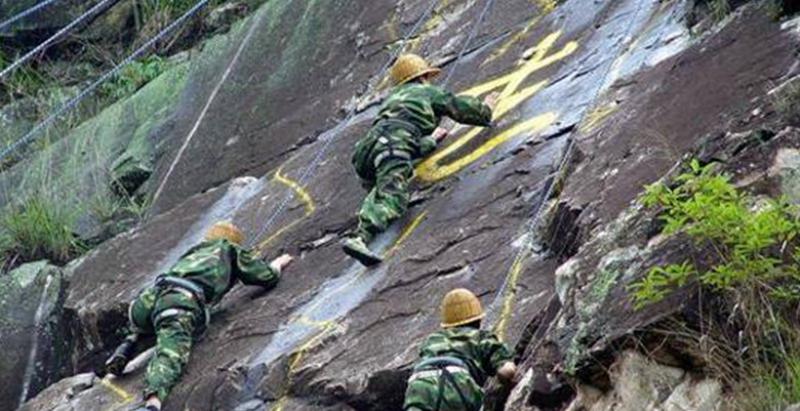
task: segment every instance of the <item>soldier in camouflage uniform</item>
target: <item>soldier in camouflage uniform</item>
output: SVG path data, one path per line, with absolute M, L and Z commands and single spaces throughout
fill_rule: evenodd
M 258 285 L 270 290 L 277 284 L 281 270 L 292 261 L 292 256 L 284 255 L 267 264 L 250 251 L 240 248 L 245 236 L 234 226 L 223 221 L 214 225 L 207 233 L 204 241 L 192 248 L 166 273 L 157 278 L 154 285 L 143 290 L 129 306 L 130 327 L 133 331 L 107 361 L 105 371 L 114 375 L 121 375 L 141 336 L 156 335 L 156 351 L 146 370 L 144 396 L 145 404 L 139 411 L 159 411 L 161 403 L 179 379 L 188 361 L 193 343 L 206 328 L 209 314 L 208 309 L 219 302 L 238 280 L 247 285 Z
M 484 394 L 481 388 L 489 376 L 496 375 L 503 383 L 513 383 L 516 379 L 516 368 L 509 350 L 493 333 L 479 329 L 484 314 L 479 301 L 475 295 L 466 289 L 456 289 L 447 294 L 442 304 L 442 330 L 434 333 L 427 337 L 420 351 L 421 360 L 417 363 L 409 380 L 404 403 L 403 411 L 478 411 L 482 408 Z
M 492 107 L 497 97 L 493 94 L 483 102 L 475 98 L 456 96 L 440 87 L 430 84 L 431 79 L 439 73 L 439 69 L 430 67 L 421 57 L 414 55 L 404 55 L 399 57 L 390 74 L 395 87 L 382 105 L 377 118 L 368 134 L 357 142 L 352 162 L 363 186 L 370 190 L 358 213 L 359 225 L 354 235 L 344 241 L 343 248 L 346 253 L 366 265 L 380 264 L 381 257 L 368 248 L 368 244 L 375 235 L 386 230 L 390 224 L 405 214 L 409 201 L 409 182 L 412 177 L 414 163 L 436 150 L 438 141 L 446 137 L 447 131 L 438 127 L 443 117 L 447 116 L 460 123 L 479 126 L 490 126 L 492 121 Z

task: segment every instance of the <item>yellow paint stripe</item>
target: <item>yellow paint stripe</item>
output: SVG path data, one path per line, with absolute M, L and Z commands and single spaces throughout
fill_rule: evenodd
M 282 167 L 275 172 L 273 179 L 274 180 L 292 189 L 295 194 L 303 203 L 305 211 L 303 216 L 294 220 L 288 224 L 283 226 L 267 238 L 258 244 L 257 250 L 262 253 L 269 245 L 286 232 L 293 228 L 303 220 L 313 214 L 316 210 L 315 202 L 308 191 L 295 181 L 282 174 Z
M 513 308 L 516 297 L 517 286 L 523 267 L 525 261 L 529 254 L 529 250 L 526 246 L 516 256 L 508 275 L 508 280 L 506 293 L 504 298 L 501 312 L 498 323 L 495 327 L 495 332 L 501 340 L 504 339 L 508 324 L 513 314 Z
M 329 332 L 338 326 L 338 324 L 334 322 L 328 322 L 331 323 L 301 346 L 295 353 L 291 361 L 290 361 L 287 373 L 287 379 L 284 392 L 272 408 L 272 411 L 282 411 L 288 399 L 288 393 L 297 370 L 304 356 L 322 340 L 327 334 Z
M 383 255 L 384 258 L 389 258 L 399 247 L 413 232 L 421 223 L 427 214 L 427 211 L 424 211 L 417 216 L 406 226 L 398 239 Z M 368 270 L 363 267 L 359 273 L 345 283 L 340 286 L 329 295 L 333 296 L 350 287 L 350 285 L 358 281 Z M 309 307 L 306 311 L 312 311 L 317 309 L 325 301 L 318 301 Z
M 557 118 L 557 114 L 550 112 L 520 123 L 504 131 L 491 139 L 472 152 L 445 166 L 439 166 L 436 162 L 449 153 L 449 147 L 440 153 L 433 156 L 421 163 L 416 170 L 417 176 L 420 180 L 428 182 L 434 182 L 447 177 L 459 171 L 477 160 L 500 145 L 521 134 L 530 134 L 538 132 L 544 129 L 554 122 Z M 464 138 L 472 139 L 481 131 L 479 130 L 468 133 Z
M 297 369 L 305 355 L 321 341 L 328 333 L 339 325 L 337 321 L 319 321 L 311 319 L 306 316 L 300 316 L 294 321 L 300 324 L 322 327 L 322 330 L 306 342 L 297 350 L 289 364 L 289 368 L 287 374 L 287 379 L 285 392 L 278 400 L 271 410 L 274 411 L 282 411 L 288 399 L 288 391 L 291 386 L 292 380 Z M 388 257 L 394 254 L 407 239 L 419 226 L 427 215 L 427 210 L 421 213 L 412 220 L 404 229 L 399 237 L 392 246 L 383 256 Z M 350 281 L 339 288 L 330 295 L 335 295 L 348 287 L 352 282 L 357 280 L 362 275 L 368 271 L 364 269 Z M 315 306 L 311 306 L 311 311 L 322 302 L 318 302 Z
M 274 175 L 274 179 L 283 184 L 291 188 L 304 204 L 307 216 L 313 213 L 317 210 L 314 202 L 310 194 L 298 183 L 292 180 L 285 176 L 281 173 L 281 169 L 278 169 Z
M 107 388 L 123 400 L 122 404 L 126 404 L 134 400 L 135 396 L 127 392 L 127 391 L 107 379 L 109 378 L 104 378 L 100 380 L 101 384 Z
M 427 210 L 425 210 L 412 220 L 410 224 L 406 226 L 401 235 L 395 243 L 387 252 L 385 256 L 387 257 L 392 255 L 405 241 L 418 227 L 427 215 Z
M 594 108 L 587 116 L 584 122 L 579 128 L 583 134 L 593 131 L 596 127 L 600 125 L 611 115 L 616 112 L 619 106 L 615 104 L 610 103 L 605 105 Z

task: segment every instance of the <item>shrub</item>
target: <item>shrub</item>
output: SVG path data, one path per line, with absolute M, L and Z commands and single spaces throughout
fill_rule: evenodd
M 797 237 L 800 230 L 797 207 L 782 199 L 759 199 L 738 190 L 724 174 L 716 173 L 714 165 L 702 166 L 695 160 L 689 164 L 689 170 L 676 178 L 674 187 L 659 183 L 648 186 L 642 200 L 647 207 L 660 207 L 664 234 L 683 233 L 691 239 L 695 252 L 702 262 L 690 258 L 683 262 L 650 269 L 643 279 L 629 286 L 636 308 L 661 300 L 676 287 L 695 282 L 713 291 L 715 311 L 710 317 L 722 319 L 720 324 L 706 318 L 698 331 L 690 331 L 699 347 L 711 346 L 705 359 L 721 378 L 732 386 L 735 394 L 731 409 L 742 410 L 782 410 L 789 404 L 800 401 L 800 340 L 795 313 L 800 296 L 800 269 L 800 251 L 797 246 Z
M 762 289 L 773 297 L 796 300 L 800 295 L 792 285 L 800 276 L 795 263 L 800 262 L 800 254 L 795 252 L 794 241 L 800 231 L 800 220 L 796 217 L 798 209 L 786 201 L 770 199 L 759 201 L 737 190 L 726 176 L 714 173 L 712 165 L 702 167 L 696 159 L 690 163 L 690 171 L 677 177 L 675 189 L 659 183 L 647 187 L 643 200 L 647 207 L 663 207 L 663 213 L 660 217 L 664 223 L 663 234 L 685 232 L 697 246 L 710 250 L 715 264 L 707 268 L 700 267 L 690 261 L 652 268 L 642 281 L 632 284 L 633 297 L 638 307 L 660 300 L 674 288 L 695 280 L 718 291 L 734 290 L 742 286 Z

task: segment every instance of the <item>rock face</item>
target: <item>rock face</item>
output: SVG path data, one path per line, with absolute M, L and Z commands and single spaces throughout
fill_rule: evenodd
M 713 156 L 727 155 L 737 178 L 751 177 L 753 186 L 794 188 L 792 172 L 797 135 L 792 129 L 729 151 L 740 131 L 779 124 L 774 115 L 747 116 L 757 108 L 770 113 L 766 94 L 773 83 L 785 80 L 795 59 L 796 34 L 769 20 L 757 7 L 746 7 L 707 36 L 691 39 L 683 22 L 688 3 L 629 0 L 611 2 L 502 0 L 478 23 L 483 1 L 441 2 L 428 17 L 424 1 L 270 1 L 224 36 L 211 41 L 163 111 L 169 120 L 157 131 L 163 145 L 154 153 L 151 179 L 138 189 L 156 198 L 150 217 L 138 227 L 106 242 L 73 267 L 65 309 L 76 317 L 70 371 L 85 372 L 98 365 L 121 338 L 126 302 L 202 237 L 203 231 L 216 220 L 229 219 L 247 230 L 249 242 L 270 258 L 286 251 L 299 255 L 276 289 L 266 294 L 251 288 L 236 287 L 215 311 L 209 331 L 197 344 L 184 378 L 166 402 L 166 410 L 400 410 L 405 384 L 421 338 L 436 329 L 439 299 L 452 287 L 467 286 L 480 295 L 488 312 L 485 324 L 518 349 L 524 377 L 504 408 L 510 410 L 585 408 L 595 410 L 714 409 L 722 388 L 711 379 L 696 379 L 685 364 L 661 364 L 632 352 L 619 355 L 610 345 L 689 306 L 689 289 L 646 311 L 632 312 L 625 286 L 646 268 L 686 252 L 680 238 L 658 239 L 652 214 L 633 203 L 643 186 L 666 175 L 683 154 L 702 146 Z M 349 164 L 353 144 L 368 129 L 378 95 L 363 85 L 379 85 L 388 53 L 421 17 L 421 31 L 404 46 L 442 62 L 452 89 L 477 96 L 502 91 L 495 129 L 457 128 L 441 150 L 418 165 L 415 199 L 407 217 L 375 241 L 388 256 L 385 263 L 368 271 L 344 256 L 335 240 L 351 226 L 364 193 Z M 140 370 L 115 381 L 68 379 L 53 385 L 25 405 L 25 410 L 127 410 L 143 384 Z M 567 370 L 576 380 L 565 381 L 552 370 Z M 492 394 L 496 409 L 503 409 L 504 395 Z M 342 114 L 354 106 L 363 109 L 351 116 Z M 774 177 L 757 176 L 770 168 Z
M 23 265 L 0 278 L 0 310 L 3 314 L 0 324 L 0 344 L 3 348 L 3 353 L 0 357 L 0 378 L 4 383 L 0 388 L 0 402 L 11 409 L 62 376 L 58 365 L 66 363 L 67 348 L 64 343 L 65 318 L 62 308 L 65 288 L 61 270 L 43 261 Z
M 565 409 L 569 411 L 585 410 L 590 411 L 633 411 L 637 410 L 648 411 L 662 410 L 677 411 L 681 410 L 714 411 L 722 409 L 722 387 L 719 382 L 707 379 L 698 380 L 689 375 L 682 369 L 660 365 L 650 361 L 642 355 L 628 350 L 621 354 L 609 371 L 613 388 L 607 395 L 592 387 L 578 386 L 576 399 Z

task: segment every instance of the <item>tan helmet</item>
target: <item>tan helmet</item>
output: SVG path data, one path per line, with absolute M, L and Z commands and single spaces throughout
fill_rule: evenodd
M 392 67 L 390 73 L 390 78 L 395 86 L 404 84 L 425 75 L 431 74 L 435 76 L 439 74 L 442 70 L 430 66 L 427 61 L 418 55 L 414 54 L 402 54 L 396 61 Z
M 225 239 L 234 244 L 242 246 L 244 239 L 244 235 L 241 230 L 231 223 L 226 221 L 221 221 L 216 223 L 206 232 L 205 239 L 207 241 L 211 241 L 221 239 Z
M 441 305 L 442 327 L 447 328 L 463 325 L 482 319 L 485 315 L 479 300 L 472 292 L 466 289 L 461 288 L 450 291 L 444 298 Z

